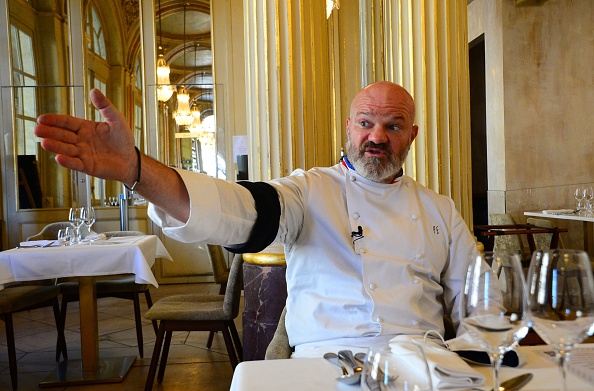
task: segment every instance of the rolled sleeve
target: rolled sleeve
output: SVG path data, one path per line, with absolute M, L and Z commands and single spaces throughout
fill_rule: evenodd
M 243 243 L 247 241 L 257 216 L 254 201 L 249 191 L 241 186 L 204 175 L 185 170 L 176 169 L 186 186 L 190 199 L 190 217 L 186 223 L 175 219 L 153 204 L 149 204 L 148 212 L 151 219 L 162 228 L 165 235 L 179 241 L 188 243 L 193 242 L 228 245 L 234 245 Z

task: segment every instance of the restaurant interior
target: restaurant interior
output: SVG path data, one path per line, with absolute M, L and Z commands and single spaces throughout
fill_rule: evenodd
M 12 249 L 53 222 L 67 221 L 70 206 L 93 206 L 96 212 L 95 232 L 131 230 L 158 236 L 173 260 L 157 259 L 151 269 L 160 287 L 149 287 L 153 300 L 181 293 L 219 294 L 206 244 L 181 243 L 165 236 L 148 217 L 146 201 L 115 181 L 100 179 L 60 167 L 32 132 L 39 114 L 60 113 L 100 121 L 102 116 L 89 102 L 89 90 L 99 88 L 126 117 L 139 150 L 172 167 L 203 173 L 232 182 L 244 179 L 263 181 L 287 175 L 296 169 L 335 165 L 344 153 L 345 123 L 351 100 L 359 89 L 376 80 L 391 80 L 405 87 L 415 99 L 419 134 L 404 165 L 404 172 L 426 187 L 451 197 L 472 232 L 475 225 L 493 224 L 501 215 L 515 224 L 527 224 L 525 212 L 576 208 L 575 189 L 594 185 L 594 111 L 591 107 L 594 100 L 594 2 L 587 0 L 456 0 L 452 1 L 396 0 L 0 0 L 0 65 L 1 187 L 0 222 L 1 250 Z M 208 331 L 174 333 L 166 378 L 155 389 L 175 390 L 187 387 L 214 390 L 229 389 L 233 373 L 222 334 L 216 333 L 212 347 L 206 348 Z M 14 314 L 20 390 L 35 389 L 54 363 L 55 329 L 51 307 Z M 100 354 L 111 355 L 114 351 L 137 355 L 134 316 L 126 299 L 98 299 Z M 123 383 L 61 387 L 65 389 L 144 389 L 155 338 L 151 322 L 143 318 L 144 358 L 138 357 Z M 594 232 L 585 221 L 556 219 L 561 247 L 594 250 Z M 65 338 L 71 358 L 80 355 L 77 318 L 78 303 L 71 303 Z M 4 322 L 0 322 L 0 390 L 11 388 Z M 522 235 L 522 252 L 530 251 L 526 235 Z M 234 321 L 243 338 L 241 313 Z M 146 311 L 146 301 L 141 297 L 141 310 Z M 224 253 L 229 265 L 234 256 Z M 475 232 L 478 241 L 487 242 Z

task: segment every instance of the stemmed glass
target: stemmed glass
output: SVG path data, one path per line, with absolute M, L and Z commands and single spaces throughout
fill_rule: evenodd
M 90 235 L 92 225 L 93 225 L 96 219 L 95 215 L 95 211 L 93 207 L 82 207 L 81 210 L 81 220 L 82 218 L 84 224 L 87 228 L 87 233 L 88 231 Z M 93 241 L 89 239 L 89 242 Z
M 500 383 L 499 372 L 504 354 L 515 347 L 521 339 L 525 337 L 529 331 L 528 310 L 525 279 L 519 255 L 489 252 L 485 252 L 471 259 L 466 278 L 460 305 L 461 324 L 480 349 L 488 353 L 492 364 L 494 389 L 499 390 Z
M 594 190 L 592 186 L 588 186 L 584 188 L 584 198 L 586 199 L 585 204 L 585 209 L 589 212 L 587 213 L 592 213 L 592 200 L 594 197 Z
M 575 191 L 574 192 L 574 197 L 577 201 L 576 205 L 576 209 L 577 213 L 580 213 L 583 208 L 583 201 L 585 197 L 585 193 L 584 189 L 580 187 L 576 187 Z
M 392 341 L 389 343 L 379 343 L 370 346 L 367 352 L 361 376 L 361 389 L 369 391 L 398 390 L 408 390 L 429 391 L 433 390 L 432 379 L 427 361 L 421 345 L 410 341 Z
M 587 253 L 578 250 L 560 249 L 559 250 L 537 251 L 533 253 L 528 273 L 529 298 L 532 326 L 538 334 L 555 352 L 564 390 L 566 390 L 566 371 L 572 347 L 594 333 L 594 282 L 589 258 Z
M 74 229 L 73 235 L 71 241 L 72 244 L 76 244 L 80 242 L 80 228 L 83 224 L 83 220 L 81 216 L 82 214 L 82 208 L 78 207 L 70 208 L 69 215 L 69 221 Z

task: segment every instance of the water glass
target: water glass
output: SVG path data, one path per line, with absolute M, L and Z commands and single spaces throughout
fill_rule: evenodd
M 369 347 L 363 367 L 361 379 L 361 389 L 371 391 L 395 390 L 422 391 L 428 391 L 433 390 L 432 380 L 427 360 L 421 345 L 408 341 L 393 341 L 389 343 L 381 343 L 373 345 Z
M 72 234 L 72 229 L 71 227 L 67 227 L 63 229 L 60 229 L 58 232 L 57 238 L 60 244 L 60 246 L 67 246 L 71 244 Z
M 538 334 L 556 353 L 556 359 L 560 373 L 562 390 L 567 390 L 566 383 L 567 366 L 571 352 L 575 345 L 594 333 L 594 279 L 588 254 L 583 251 L 567 249 L 537 251 L 533 253 L 528 274 L 528 280 L 530 307 L 532 326 Z

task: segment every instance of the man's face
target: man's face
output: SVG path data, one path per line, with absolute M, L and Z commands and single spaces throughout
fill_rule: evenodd
M 409 150 L 418 130 L 417 126 L 413 125 L 414 105 L 411 98 L 401 87 L 388 83 L 378 83 L 366 88 L 355 98 L 351 107 L 351 117 L 346 120 L 347 136 L 346 152 L 349 160 L 357 172 L 364 177 L 373 181 L 384 183 L 391 183 L 399 172 L 407 156 Z

